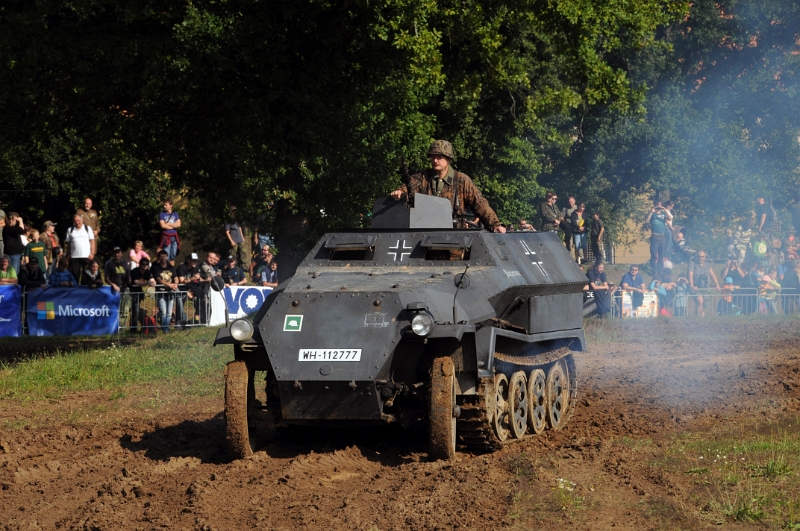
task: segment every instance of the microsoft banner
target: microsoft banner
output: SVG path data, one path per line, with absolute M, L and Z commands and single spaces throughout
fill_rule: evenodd
M 119 324 L 119 314 L 120 294 L 113 291 L 111 287 L 105 286 L 97 289 L 81 288 L 56 288 L 38 289 L 28 293 L 28 305 L 26 313 L 29 335 L 36 336 L 106 335 L 117 333 Z
M 22 293 L 22 288 L 18 285 L 0 285 L 0 337 L 20 337 L 22 333 L 21 305 Z

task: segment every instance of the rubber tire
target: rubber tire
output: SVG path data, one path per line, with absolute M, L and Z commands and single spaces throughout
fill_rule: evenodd
M 528 425 L 530 430 L 535 434 L 540 434 L 547 428 L 547 386 L 545 372 L 541 369 L 534 369 L 528 378 L 528 405 L 529 409 L 528 416 Z
M 551 429 L 556 430 L 560 430 L 566 423 L 567 418 L 566 416 L 569 412 L 569 382 L 566 378 L 564 370 L 560 362 L 555 362 L 548 371 L 547 380 L 547 413 L 548 423 Z
M 512 376 L 509 382 L 509 419 L 511 435 L 516 439 L 521 439 L 524 435 L 528 426 L 528 416 L 529 412 L 528 405 L 529 401 L 526 374 L 522 371 L 517 371 Z M 521 394 L 522 400 L 519 400 Z M 520 416 L 518 419 L 518 412 Z
M 225 405 L 224 409 L 225 417 L 226 449 L 231 459 L 242 459 L 253 454 L 255 442 L 255 428 L 250 421 L 248 414 L 249 401 L 254 400 L 254 392 L 251 393 L 253 374 L 248 368 L 244 361 L 232 361 L 226 365 L 224 374 L 225 384 Z
M 495 391 L 494 410 L 492 416 L 492 424 L 497 438 L 501 443 L 508 438 L 510 430 L 508 401 L 509 399 L 509 386 L 507 377 L 501 373 L 495 375 L 494 387 Z
M 429 426 L 429 440 L 430 446 L 429 455 L 431 459 L 442 460 L 450 460 L 456 457 L 456 419 L 455 415 L 456 399 L 456 392 L 455 371 L 452 358 L 448 357 L 434 358 L 431 374 Z

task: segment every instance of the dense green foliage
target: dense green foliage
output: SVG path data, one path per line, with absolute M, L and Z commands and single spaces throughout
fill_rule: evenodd
M 679 224 L 710 234 L 709 229 L 747 223 L 757 194 L 764 194 L 781 212 L 800 189 L 800 143 L 800 102 L 797 97 L 800 86 L 800 5 L 792 1 L 699 0 L 693 3 L 690 16 L 664 30 L 663 38 L 671 47 L 637 52 L 629 61 L 632 84 L 651 87 L 643 112 L 621 116 L 596 109 L 587 116 L 583 138 L 576 145 L 571 157 L 563 160 L 551 177 L 554 182 L 564 182 L 564 192 L 582 188 L 585 199 L 600 206 L 616 220 L 635 214 L 637 196 L 650 196 L 659 190 L 668 190 L 678 205 Z
M 638 196 L 667 188 L 678 201 L 683 221 L 701 227 L 745 217 L 758 190 L 783 207 L 798 187 L 798 79 L 800 8 L 792 2 L 697 1 L 685 19 L 671 23 L 683 10 L 682 3 L 609 1 L 438 2 L 411 0 L 380 3 L 284 2 L 197 2 L 180 5 L 141 0 L 127 3 L 85 0 L 76 2 L 17 3 L 1 7 L 0 67 L 5 81 L 0 88 L 0 178 L 3 190 L 28 190 L 3 197 L 11 207 L 36 217 L 64 218 L 84 194 L 93 195 L 106 216 L 107 241 L 129 241 L 152 232 L 159 197 L 172 192 L 188 192 L 198 209 L 220 219 L 227 204 L 238 204 L 241 216 L 253 220 L 268 213 L 264 224 L 298 248 L 325 229 L 361 224 L 372 200 L 397 184 L 396 171 L 402 156 L 419 168 L 429 139 L 442 136 L 455 142 L 459 168 L 473 176 L 505 220 L 533 215 L 544 186 L 575 194 L 603 211 L 612 223 L 629 215 Z
M 613 116 L 629 112 L 643 102 L 645 86 L 631 84 L 629 58 L 660 48 L 656 29 L 684 15 L 685 3 L 674 0 L 546 0 L 470 1 L 394 0 L 383 2 L 205 0 L 182 3 L 147 0 L 33 1 L 0 5 L 0 139 L 0 178 L 4 189 L 36 190 L 3 197 L 17 209 L 61 219 L 88 192 L 104 212 L 107 241 L 128 242 L 153 227 L 158 197 L 169 192 L 188 193 L 211 218 L 221 218 L 226 205 L 236 204 L 243 219 L 262 216 L 286 248 L 299 248 L 326 228 L 361 224 L 373 200 L 398 184 L 397 167 L 404 156 L 413 168 L 423 165 L 426 145 L 435 137 L 453 139 L 459 169 L 473 175 L 502 217 L 508 220 L 533 213 L 542 190 L 538 179 L 571 149 L 586 113 L 600 106 Z
M 373 200 L 398 184 L 397 168 L 404 157 L 413 169 L 425 165 L 424 150 L 432 138 L 449 138 L 456 148 L 458 169 L 473 176 L 503 220 L 534 215 L 545 187 L 576 196 L 602 211 L 613 230 L 636 211 L 639 198 L 666 189 L 678 200 L 681 222 L 702 229 L 746 218 L 758 190 L 783 208 L 800 183 L 798 80 L 800 6 L 776 0 L 698 0 L 689 8 L 679 1 L 575 0 L 462 1 L 396 0 L 385 2 L 203 1 L 180 4 L 146 0 L 78 0 L 67 3 L 52 1 L 6 3 L 0 9 L 0 188 L 5 206 L 36 220 L 64 220 L 85 194 L 93 196 L 104 215 L 104 245 L 154 237 L 159 198 L 176 193 L 189 197 L 193 209 L 205 218 L 191 235 L 208 238 L 230 205 L 237 205 L 239 216 L 275 233 L 282 250 L 299 251 L 326 229 L 363 224 Z

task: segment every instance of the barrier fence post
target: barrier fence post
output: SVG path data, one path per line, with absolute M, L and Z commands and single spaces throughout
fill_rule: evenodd
M 28 335 L 27 319 L 26 315 L 27 311 L 27 290 L 23 289 L 22 294 L 21 300 L 22 302 L 20 310 L 21 312 L 22 334 L 24 335 Z

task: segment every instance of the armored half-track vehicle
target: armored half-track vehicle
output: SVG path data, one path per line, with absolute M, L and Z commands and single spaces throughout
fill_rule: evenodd
M 226 444 L 233 457 L 245 457 L 254 450 L 256 426 L 319 425 L 364 425 L 397 422 L 410 426 L 428 424 L 431 458 L 453 459 L 458 446 L 490 450 L 527 435 L 565 426 L 575 406 L 577 393 L 576 369 L 572 353 L 585 349 L 581 295 L 587 279 L 554 233 L 516 232 L 502 234 L 476 229 L 454 229 L 449 200 L 418 194 L 413 207 L 387 197 L 376 202 L 370 229 L 326 234 L 313 248 L 290 278 L 279 285 L 267 298 L 253 319 L 236 320 L 218 332 L 215 344 L 233 344 L 235 359 L 225 369 Z M 266 402 L 256 399 L 254 372 L 265 371 Z

